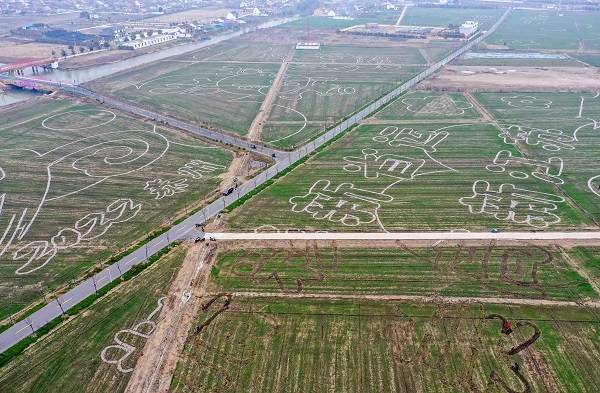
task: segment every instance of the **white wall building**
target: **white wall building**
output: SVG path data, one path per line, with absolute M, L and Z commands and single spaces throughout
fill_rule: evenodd
M 296 49 L 299 50 L 317 50 L 321 49 L 321 44 L 318 42 L 298 42 L 296 45 Z
M 134 50 L 143 48 L 182 38 L 191 37 L 191 35 L 186 30 L 179 27 L 174 27 L 172 28 L 165 28 L 161 29 L 159 34 L 157 30 L 150 36 L 144 36 L 145 32 L 134 34 L 133 39 L 128 35 L 130 41 L 126 42 L 124 41 L 120 43 L 119 47 L 125 49 L 132 49 Z
M 459 31 L 465 38 L 467 38 L 471 36 L 478 30 L 479 24 L 477 21 L 466 21 L 460 26 Z
M 320 43 L 310 42 L 298 42 L 296 45 L 296 50 L 319 50 L 321 46 L 321 44 Z
M 177 36 L 170 34 L 163 34 L 155 36 L 133 40 L 128 42 L 124 42 L 119 45 L 120 48 L 127 49 L 139 49 L 150 46 L 174 40 L 178 38 Z

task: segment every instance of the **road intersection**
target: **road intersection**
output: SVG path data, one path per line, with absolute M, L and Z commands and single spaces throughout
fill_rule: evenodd
M 175 127 L 207 139 L 249 150 L 273 157 L 275 163 L 267 169 L 237 188 L 233 193 L 221 197 L 202 209 L 106 268 L 92 277 L 87 279 L 6 330 L 0 333 L 0 354 L 6 350 L 32 334 L 73 307 L 128 271 L 135 265 L 143 263 L 166 247 L 179 240 L 201 238 L 205 236 L 199 229 L 200 225 L 217 216 L 221 211 L 258 187 L 267 181 L 272 179 L 340 134 L 346 131 L 422 81 L 487 38 L 506 18 L 510 12 L 510 7 L 490 30 L 472 39 L 455 51 L 387 94 L 356 113 L 352 114 L 318 138 L 292 152 L 284 152 L 237 137 L 210 130 L 109 97 L 104 96 L 80 86 L 36 78 L 0 74 L 0 80 L 9 81 L 20 80 L 53 87 L 74 94 L 94 99 L 103 105 L 111 107 Z M 223 239 L 227 236 L 237 236 L 233 234 L 210 234 L 210 236 Z M 326 234 L 298 234 L 287 236 L 331 236 Z M 336 236 L 359 236 L 362 240 L 366 234 L 336 234 Z M 427 236 L 460 236 L 455 233 L 438 234 Z M 267 235 L 249 233 L 238 236 Z M 401 236 L 426 236 L 426 234 L 414 234 Z M 580 235 L 583 236 L 599 236 L 597 232 L 595 235 Z M 388 236 L 383 233 L 376 236 Z M 273 236 L 286 234 L 270 234 Z

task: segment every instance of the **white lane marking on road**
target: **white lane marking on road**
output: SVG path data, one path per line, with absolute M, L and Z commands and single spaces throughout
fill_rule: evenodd
M 26 329 L 31 329 L 31 326 L 28 324 L 25 325 L 25 326 L 18 330 L 14 333 L 15 337 L 17 335 L 22 331 Z
M 105 277 L 101 277 L 95 280 L 96 284 L 97 284 L 107 279 L 109 277 L 103 276 Z

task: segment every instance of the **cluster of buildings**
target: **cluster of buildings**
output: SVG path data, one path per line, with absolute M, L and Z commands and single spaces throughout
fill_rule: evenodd
M 175 40 L 181 38 L 191 38 L 192 34 L 189 30 L 178 26 L 173 27 L 163 28 L 157 30 L 151 29 L 141 29 L 137 28 L 129 29 L 121 29 L 115 30 L 113 38 L 118 47 L 122 49 L 130 49 L 134 50 Z
M 241 0 L 237 9 L 233 9 L 222 18 L 217 18 L 200 22 L 188 22 L 176 24 L 170 23 L 147 22 L 143 20 L 134 23 L 124 24 L 122 28 L 114 30 L 113 42 L 120 48 L 134 50 L 178 39 L 185 38 L 207 39 L 212 35 L 223 31 L 234 30 L 247 23 L 245 17 L 260 17 L 285 14 L 286 11 L 293 12 L 295 6 L 304 0 Z
M 352 26 L 339 31 L 348 34 L 370 36 L 386 37 L 404 39 L 421 39 L 432 38 L 469 39 L 476 35 L 479 30 L 479 23 L 476 21 L 466 21 L 458 26 L 451 25 L 446 28 L 423 26 L 401 25 L 391 25 L 375 23 L 370 23 Z
M 212 3 L 225 3 L 225 1 L 213 0 L 0 0 L 0 15 L 36 14 L 87 11 L 93 16 L 97 16 L 106 13 L 119 13 L 144 14 L 168 12 L 172 12 L 210 5 Z

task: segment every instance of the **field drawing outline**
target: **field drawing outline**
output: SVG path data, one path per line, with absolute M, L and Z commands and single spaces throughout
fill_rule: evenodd
M 406 97 L 400 101 L 406 106 L 406 110 L 413 113 L 421 115 L 422 114 L 426 114 L 452 116 L 459 116 L 464 115 L 466 111 L 473 108 L 473 104 L 465 101 L 463 106 L 451 97 L 447 95 L 438 96 L 432 95 L 433 96 L 417 97 Z
M 115 343 L 107 346 L 100 352 L 100 358 L 104 363 L 116 365 L 118 371 L 125 374 L 130 373 L 135 369 L 129 368 L 124 364 L 128 359 L 138 348 L 128 343 L 126 338 L 122 337 L 128 335 L 148 339 L 153 333 L 156 327 L 156 323 L 153 319 L 161 310 L 167 297 L 160 297 L 157 302 L 157 307 L 142 321 L 138 323 L 131 328 L 121 330 L 116 333 L 113 339 Z M 122 353 L 120 357 L 115 357 L 111 356 L 110 352 Z
M 36 184 L 31 196 L 24 200 L 12 201 L 20 196 L 13 196 L 8 192 L 0 192 L 0 256 L 4 255 L 14 245 L 24 240 L 46 202 L 53 201 L 77 194 L 101 184 L 108 179 L 133 173 L 149 166 L 161 159 L 168 151 L 172 142 L 159 132 L 154 125 L 152 130 L 131 130 L 102 132 L 75 140 L 44 152 L 23 148 L 0 149 L 0 180 L 3 189 L 30 181 L 32 173 L 44 180 Z M 13 259 L 18 260 L 26 257 L 31 258 L 25 265 L 17 269 L 17 274 L 28 274 L 44 266 L 55 254 L 55 248 L 67 241 L 60 236 L 49 242 L 41 241 L 34 244 L 17 245 L 18 249 L 13 254 Z M 53 194 L 52 185 L 54 166 L 78 175 L 84 175 L 87 183 L 73 183 L 72 188 Z M 49 129 L 61 130 L 57 127 L 48 128 L 48 121 L 65 114 L 76 112 L 91 112 L 95 109 L 87 109 L 78 111 L 68 111 L 48 116 L 40 124 Z M 34 260 L 38 260 L 43 257 L 50 259 L 31 271 L 27 266 Z M 71 131 L 78 130 L 70 125 L 64 130 Z M 29 167 L 22 167 L 21 162 L 29 162 Z M 88 129 L 94 127 L 83 125 L 81 129 Z M 103 126 L 115 120 L 113 119 L 98 126 Z M 108 111 L 98 110 L 100 114 Z M 180 145 L 191 146 L 179 143 L 173 142 Z M 76 233 L 70 233 L 77 238 Z

